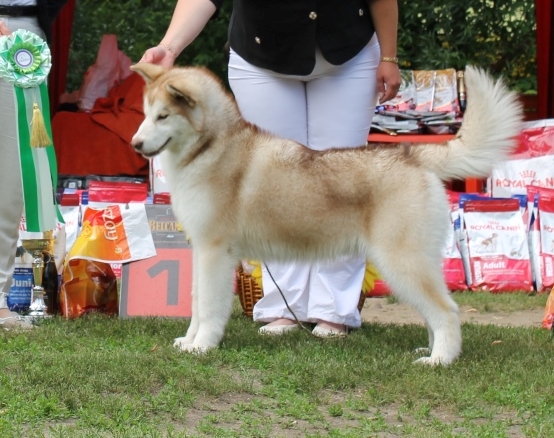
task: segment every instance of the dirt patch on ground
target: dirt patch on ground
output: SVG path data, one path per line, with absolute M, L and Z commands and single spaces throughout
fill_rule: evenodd
M 534 309 L 509 312 L 481 312 L 468 306 L 460 306 L 460 315 L 462 323 L 492 324 L 502 326 L 525 327 L 541 327 L 544 314 L 544 309 Z M 385 298 L 368 298 L 365 302 L 362 311 L 362 320 L 366 322 L 380 323 L 409 324 L 419 324 L 424 325 L 424 321 L 416 310 L 407 305 L 395 302 L 391 303 Z

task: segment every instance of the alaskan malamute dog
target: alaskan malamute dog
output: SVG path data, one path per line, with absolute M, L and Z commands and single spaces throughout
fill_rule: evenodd
M 514 138 L 520 129 L 521 109 L 515 94 L 478 68 L 468 67 L 465 73 L 468 103 L 461 128 L 454 139 L 442 144 L 362 145 L 356 148 L 315 151 L 295 142 L 265 132 L 243 119 L 231 94 L 226 91 L 217 77 L 203 67 L 175 68 L 168 71 L 156 65 L 138 63 L 131 68 L 143 76 L 146 82 L 144 105 L 145 119 L 131 141 L 134 149 L 146 157 L 160 156 L 170 189 L 174 212 L 191 239 L 193 247 L 193 314 L 186 336 L 177 338 L 174 345 L 182 350 L 202 352 L 219 344 L 232 309 L 234 270 L 241 259 L 294 261 L 299 260 L 332 259 L 341 255 L 362 254 L 376 267 L 395 295 L 418 310 L 427 323 L 431 356 L 419 358 L 417 362 L 427 364 L 451 364 L 461 353 L 461 329 L 457 306 L 450 296 L 443 277 L 441 253 L 449 224 L 449 208 L 443 182 L 452 179 L 483 178 L 489 175 L 493 166 L 505 159 L 515 145 Z

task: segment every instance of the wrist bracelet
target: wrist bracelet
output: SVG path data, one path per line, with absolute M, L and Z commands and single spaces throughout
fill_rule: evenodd
M 175 59 L 177 56 L 177 54 L 172 50 L 170 46 L 162 42 L 157 45 L 163 47 L 172 54 Z
M 398 64 L 398 58 L 396 57 L 380 57 L 380 61 L 383 62 L 391 62 L 397 64 Z

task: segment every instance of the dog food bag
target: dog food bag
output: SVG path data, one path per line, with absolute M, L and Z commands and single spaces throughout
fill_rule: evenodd
M 94 203 L 109 204 L 145 203 L 147 201 L 148 193 L 148 183 L 135 183 L 116 181 L 91 181 L 89 185 L 89 204 L 94 206 Z
M 518 136 L 516 150 L 512 154 L 513 159 L 531 158 L 549 155 L 554 155 L 554 119 L 545 119 L 541 120 L 524 122 L 522 128 Z
M 161 194 L 169 194 L 169 187 L 161 162 L 159 155 L 157 155 L 150 160 L 150 190 L 152 195 Z
M 155 256 L 156 252 L 150 228 L 146 214 L 145 205 L 140 203 L 131 203 L 124 205 L 111 205 L 104 208 L 93 208 L 89 206 L 83 214 L 81 232 L 68 254 L 68 259 L 82 258 L 110 263 L 121 263 L 144 259 Z
M 436 71 L 432 70 L 418 70 L 420 71 L 413 71 L 415 87 L 415 110 L 419 112 L 428 112 L 432 110 L 433 106 L 435 91 L 435 85 Z
M 435 89 L 432 110 L 435 111 L 442 111 L 454 113 L 456 112 L 458 107 L 457 102 L 457 91 L 456 70 L 454 69 L 436 70 Z
M 454 231 L 455 224 L 451 224 L 446 241 L 445 247 L 443 249 L 443 272 L 446 283 L 449 290 L 464 290 L 468 289 L 465 277 L 465 272 L 462 257 L 458 246 L 458 242 L 455 236 L 455 229 Z
M 444 276 L 447 286 L 450 290 L 467 290 L 468 288 L 466 281 L 464 265 L 458 243 L 460 231 L 459 202 L 459 193 L 449 191 L 448 195 L 450 203 L 450 225 L 443 252 L 443 270 Z
M 63 317 L 72 318 L 77 318 L 87 313 L 96 312 L 111 314 L 118 314 L 118 288 L 117 279 L 109 263 L 83 259 L 73 259 L 68 262 L 67 269 L 64 270 L 60 295 L 60 303 Z
M 463 215 L 465 203 L 470 200 L 481 199 L 487 201 L 488 197 L 484 195 L 476 193 L 461 193 L 457 195 L 455 199 L 458 199 L 459 206 L 457 210 L 452 211 L 457 214 L 457 218 L 454 218 L 458 225 L 455 229 L 456 237 L 457 235 L 458 245 L 462 259 L 466 282 L 468 286 L 472 284 L 470 261 L 469 253 L 467 232 L 464 227 Z
M 485 200 L 469 200 L 465 202 L 463 216 L 468 242 L 468 249 L 472 281 L 469 286 L 473 290 L 487 290 L 495 292 L 520 291 L 533 291 L 533 287 L 526 227 L 521 212 L 519 199 L 506 199 L 492 198 Z
M 550 188 L 554 188 L 554 155 L 549 155 L 545 156 L 523 159 L 512 159 L 505 162 L 494 167 L 491 177 L 490 185 L 493 197 L 509 197 L 514 194 L 526 194 L 526 187 L 531 185 Z
M 536 213 L 535 211 L 538 207 L 538 195 L 541 188 L 538 186 L 530 186 L 532 185 L 526 187 L 527 195 L 527 213 L 526 217 L 527 221 L 526 222 L 528 232 L 531 227 L 531 223 L 534 217 L 533 215 L 534 211 L 536 217 Z
M 550 188 L 554 188 L 554 119 L 545 120 L 525 123 L 523 128 L 518 137 L 518 145 L 516 151 L 512 154 L 511 159 L 499 164 L 494 167 L 489 183 L 493 197 L 508 197 L 514 194 L 526 194 L 526 187 L 531 185 Z
M 538 203 L 540 187 L 534 186 L 527 186 L 528 196 L 528 219 L 527 228 L 531 266 L 533 278 L 535 286 L 535 290 L 539 291 L 543 289 L 541 280 L 540 269 L 540 219 L 538 215 Z
M 67 254 L 75 242 L 80 231 L 80 206 L 60 206 L 60 211 L 63 217 L 65 224 L 66 242 L 65 240 L 66 248 L 66 252 Z
M 539 192 L 535 197 L 536 208 L 533 209 L 531 228 L 529 233 L 530 239 L 530 249 L 532 256 L 536 289 L 539 292 L 551 289 L 554 285 L 554 189 L 539 188 Z

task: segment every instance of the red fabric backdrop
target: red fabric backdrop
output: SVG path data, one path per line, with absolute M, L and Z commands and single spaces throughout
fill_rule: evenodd
M 52 57 L 52 68 L 48 78 L 48 82 L 51 112 L 52 117 L 59 105 L 59 97 L 65 92 L 69 53 L 70 44 L 72 32 L 72 28 L 75 6 L 75 0 L 69 0 L 60 12 L 52 28 L 52 39 L 50 46 Z
M 537 60 L 538 98 L 538 118 L 554 118 L 554 32 L 553 28 L 554 22 L 554 9 L 552 0 L 535 0 L 537 28 Z

